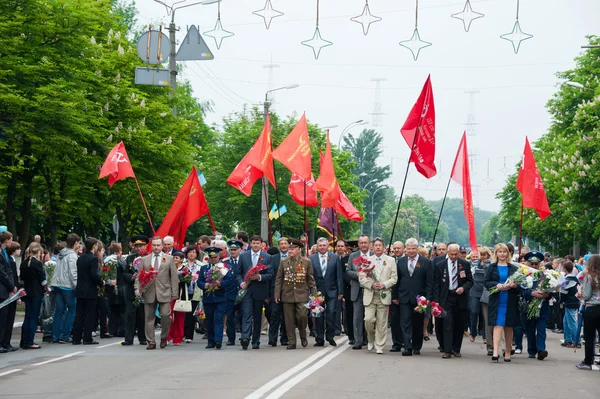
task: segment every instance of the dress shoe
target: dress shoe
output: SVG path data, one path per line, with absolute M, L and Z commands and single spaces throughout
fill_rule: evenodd
M 445 353 L 442 355 L 442 359 L 450 359 L 451 357 L 451 353 Z
M 391 347 L 393 348 L 389 351 L 392 352 L 400 352 L 401 350 L 401 348 L 399 347 Z
M 18 350 L 19 349 L 12 346 L 13 345 L 8 345 L 8 346 L 3 349 L 5 349 L 9 352 L 14 352 Z
M 539 351 L 537 355 L 538 360 L 543 360 L 548 356 L 548 352 L 545 350 L 541 350 L 543 351 Z
M 349 340 L 348 343 L 348 345 L 355 345 L 355 340 Z
M 383 354 L 383 350 L 381 349 L 377 349 L 376 353 L 379 354 Z
M 281 346 L 287 346 L 289 344 L 288 341 L 281 341 L 280 344 L 281 342 Z
M 83 345 L 97 345 L 100 343 L 96 341 L 91 340 L 93 341 L 91 341 L 85 342 L 84 340 Z
M 457 358 L 461 358 L 462 356 L 460 352 L 453 352 L 452 355 Z
M 215 345 L 216 349 L 221 349 L 222 347 L 222 343 L 220 342 L 216 342 Z
M 243 350 L 247 350 L 249 344 L 249 340 L 245 339 L 240 340 L 241 344 Z
M 336 347 L 334 346 L 338 346 L 337 345 L 336 341 L 332 339 L 333 340 L 328 340 L 328 342 L 330 345 Z
M 360 350 L 362 349 L 362 345 L 358 344 L 356 344 L 352 346 L 352 349 L 355 350 Z
M 259 344 L 252 344 L 252 349 L 259 349 Z
M 275 347 L 277 346 L 277 342 L 275 341 L 269 341 L 268 344 L 270 346 Z
M 210 349 L 215 348 L 215 344 L 207 344 L 205 348 L 208 349 Z
M 316 347 L 322 347 L 324 346 L 324 342 L 317 342 L 313 345 Z
M 140 341 L 139 344 L 142 345 L 147 345 L 148 344 L 147 341 Z
M 148 350 L 152 350 L 156 349 L 156 344 L 154 343 L 149 343 L 146 349 Z
M 374 348 L 374 344 L 372 342 L 368 342 L 367 349 L 368 351 L 372 351 Z
M 167 345 L 167 340 L 165 339 L 161 339 L 160 346 L 161 349 L 164 349 Z
M 534 355 L 530 354 L 529 356 L 528 354 L 528 358 L 532 358 L 532 359 L 536 358 L 536 355 Z
M 102 339 L 106 339 L 113 338 L 114 336 L 110 334 L 103 334 L 99 337 Z
M 72 341 L 72 345 L 81 345 L 81 341 Z
M 307 347 L 308 345 L 308 341 L 306 337 L 301 337 L 301 343 L 302 347 Z
M 73 342 L 72 338 L 68 338 L 66 339 L 60 339 L 59 341 L 60 343 L 64 343 L 66 344 L 71 343 Z
M 8 351 L 8 350 L 2 347 L 0 347 L 0 354 L 7 353 Z
M 234 346 L 235 344 L 235 342 L 228 341 L 226 344 L 226 346 Z
M 52 337 L 43 337 L 42 340 L 42 342 L 48 343 L 52 343 L 53 341 Z
M 369 345 L 368 344 L 368 341 L 364 340 L 366 341 L 363 341 L 362 345 L 365 346 Z
M 286 346 L 287 351 L 288 350 L 292 350 L 296 349 L 296 345 L 294 344 L 290 344 Z
M 413 354 L 413 352 L 412 351 L 408 351 L 404 350 L 406 351 L 402 351 L 402 356 L 412 356 Z
M 133 345 L 133 342 L 126 341 L 122 341 L 124 342 L 121 342 L 121 346 L 129 346 Z
M 420 350 L 413 350 L 413 354 L 416 355 L 421 355 Z

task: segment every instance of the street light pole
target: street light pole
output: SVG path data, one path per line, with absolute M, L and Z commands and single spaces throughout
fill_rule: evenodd
M 368 122 L 364 121 L 362 119 L 351 123 L 344 128 L 340 136 L 338 144 L 338 148 L 341 148 L 341 142 L 346 132 L 352 128 L 358 126 L 360 126 L 368 124 Z
M 268 193 L 267 191 L 268 187 L 267 180 L 265 176 L 261 180 L 262 183 L 261 188 L 261 223 L 260 234 L 263 239 L 267 239 L 268 242 L 271 243 L 270 231 L 269 227 L 268 206 Z M 269 113 L 270 103 L 268 99 L 268 94 L 276 91 L 292 89 L 299 87 L 299 84 L 294 84 L 270 90 L 265 93 L 264 110 L 264 120 L 266 123 L 267 116 Z
M 374 202 L 375 194 L 380 190 L 384 188 L 387 188 L 387 186 L 381 186 L 373 192 L 372 199 L 371 221 L 371 239 L 373 239 L 374 235 Z

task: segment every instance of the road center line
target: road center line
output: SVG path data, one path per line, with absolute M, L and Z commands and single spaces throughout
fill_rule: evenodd
M 336 347 L 330 346 L 325 348 L 314 354 L 297 365 L 276 377 L 259 388 L 249 395 L 244 398 L 246 399 L 258 399 L 263 397 L 267 393 L 274 388 L 299 371 L 303 369 L 333 350 Z
M 22 371 L 22 369 L 11 369 L 13 370 L 9 370 L 5 372 L 0 373 L 0 377 L 4 376 L 17 372 Z
M 98 346 L 94 349 L 100 349 L 112 346 L 121 344 L 121 341 L 117 342 L 116 342 L 109 344 L 101 346 Z
M 33 364 L 33 366 L 38 366 L 47 364 L 58 361 L 62 360 L 81 354 L 85 353 L 85 351 L 80 351 L 69 354 L 68 354 L 58 358 L 52 359 L 42 362 Z
M 281 397 L 296 385 L 324 366 L 332 360 L 350 347 L 349 345 L 344 345 L 331 353 L 330 353 L 322 359 L 316 363 L 306 369 L 282 385 L 272 393 L 265 398 L 267 399 L 276 399 Z

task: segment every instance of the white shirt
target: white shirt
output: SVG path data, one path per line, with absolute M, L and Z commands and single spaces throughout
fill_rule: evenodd
M 447 265 L 449 280 L 449 288 L 450 290 L 454 290 L 458 288 L 457 287 L 453 287 L 453 275 L 452 271 L 453 267 L 453 263 L 447 255 Z M 457 273 L 458 275 L 458 260 L 456 260 Z

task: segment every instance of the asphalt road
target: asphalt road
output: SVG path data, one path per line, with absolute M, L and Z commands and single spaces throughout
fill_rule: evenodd
M 266 345 L 266 336 L 262 336 L 261 349 L 243 351 L 239 345 L 218 350 L 204 348 L 206 341 L 198 338 L 192 343 L 149 351 L 139 345 L 121 347 L 117 338 L 100 340 L 100 346 L 84 346 L 44 344 L 40 350 L 21 350 L 8 354 L 0 354 L 0 398 L 59 398 L 63 399 L 122 398 L 249 398 L 253 399 L 266 398 L 413 398 L 417 399 L 460 398 L 598 398 L 600 391 L 600 373 L 596 371 L 580 371 L 573 366 L 583 359 L 583 349 L 576 353 L 559 345 L 560 335 L 549 333 L 548 342 L 549 357 L 543 361 L 528 359 L 526 355 L 514 355 L 511 363 L 492 364 L 480 339 L 471 344 L 465 337 L 461 359 L 442 360 L 435 338 L 426 343 L 421 356 L 405 357 L 388 351 L 391 341 L 388 337 L 388 347 L 382 356 L 372 352 L 351 350 L 345 336 L 337 337 L 338 347 L 314 348 L 312 338 L 308 347 L 290 351 L 280 346 L 273 348 Z

